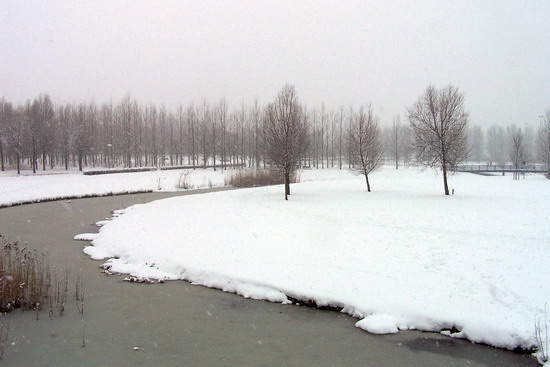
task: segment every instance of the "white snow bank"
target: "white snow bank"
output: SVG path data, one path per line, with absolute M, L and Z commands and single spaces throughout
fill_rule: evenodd
M 0 207 L 28 203 L 59 199 L 154 191 L 175 191 L 193 189 L 212 188 L 225 186 L 225 175 L 231 174 L 231 170 L 195 169 L 197 170 L 183 169 L 178 170 L 139 172 L 97 175 L 83 175 L 77 171 L 54 170 L 50 171 L 37 171 L 37 174 L 27 173 L 18 176 L 12 173 L 5 173 L 0 176 Z M 303 171 L 300 176 L 302 181 L 314 181 L 338 179 L 342 179 L 342 172 L 335 169 L 328 169 L 322 170 L 312 169 Z
M 111 174 L 89 176 L 79 173 L 55 174 L 28 176 L 0 176 L 0 207 L 17 204 L 67 198 L 105 195 L 152 191 L 175 191 L 185 189 L 220 187 L 224 186 L 224 175 L 221 170 L 202 169 L 194 170 L 177 170 Z
M 371 176 L 372 194 L 365 191 L 364 177 L 341 173 L 341 179 L 292 185 L 290 201 L 283 201 L 283 187 L 277 186 L 172 198 L 127 208 L 125 213 L 105 224 L 85 252 L 96 259 L 118 257 L 109 261 L 113 271 L 129 273 L 135 276 L 181 279 L 254 298 L 288 303 L 287 296 L 342 308 L 346 312 L 361 319 L 356 326 L 374 333 L 389 333 L 410 329 L 438 331 L 454 336 L 509 349 L 534 347 L 534 320 L 550 297 L 550 210 L 550 184 L 541 176 L 527 176 L 526 180 L 512 181 L 510 176 L 487 177 L 468 174 L 457 175 L 450 180 L 457 196 L 442 196 L 442 179 L 431 172 L 385 169 Z

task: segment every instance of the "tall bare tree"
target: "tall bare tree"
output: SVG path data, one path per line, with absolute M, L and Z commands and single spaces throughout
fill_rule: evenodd
M 399 167 L 399 161 L 401 150 L 401 143 L 403 139 L 402 132 L 402 126 L 400 122 L 400 117 L 398 115 L 393 118 L 392 123 L 390 127 L 390 144 L 391 148 L 395 161 L 395 165 L 396 171 Z
M 367 191 L 371 193 L 371 188 L 368 175 L 381 165 L 383 154 L 383 146 L 381 140 L 381 134 L 378 122 L 378 118 L 374 116 L 371 106 L 365 107 L 361 106 L 357 114 L 354 116 L 350 134 L 351 140 L 351 145 L 350 149 L 354 167 L 357 172 L 359 172 L 365 176 Z
M 480 127 L 476 125 L 471 128 L 469 132 L 469 141 L 473 160 L 477 161 L 479 164 L 483 160 L 485 147 L 484 144 L 485 141 L 483 132 Z
M 295 88 L 290 85 L 285 85 L 279 93 L 275 101 L 267 106 L 265 115 L 263 132 L 266 144 L 266 154 L 271 165 L 279 168 L 284 175 L 285 181 L 285 201 L 290 194 L 290 176 L 296 170 L 297 166 L 307 149 L 308 145 L 308 131 Z
M 550 178 L 550 106 L 546 111 L 545 115 L 540 117 L 541 119 L 541 124 L 539 128 L 538 139 L 537 143 L 538 147 L 538 154 L 541 161 L 545 163 L 547 171 L 547 178 Z
M 83 171 L 84 161 L 84 157 L 88 150 L 89 144 L 87 129 L 86 107 L 85 104 L 81 104 L 73 109 L 73 115 L 72 119 L 74 122 L 73 131 L 73 135 L 72 139 L 74 148 L 74 153 L 76 154 L 78 162 L 78 167 L 79 171 Z
M 254 142 L 253 155 L 256 168 L 259 168 L 260 164 L 260 150 L 259 146 L 260 142 L 260 107 L 256 98 L 254 104 L 251 109 L 250 114 L 251 112 L 251 123 L 253 124 L 254 132 Z
M 54 115 L 53 107 L 50 99 L 48 95 L 41 95 L 33 101 L 31 112 L 31 126 L 30 130 L 31 146 L 31 161 L 33 172 L 34 174 L 38 168 L 38 155 L 40 146 L 42 146 L 43 160 L 43 168 L 45 171 L 45 150 L 44 146 L 47 139 L 48 128 Z
M 30 118 L 30 112 L 31 106 L 29 101 L 24 105 L 20 105 L 13 113 L 12 118 L 7 120 L 8 123 L 6 132 L 9 145 L 15 154 L 16 165 L 17 173 L 20 174 L 21 157 L 23 156 L 24 150 L 25 140 L 27 129 L 30 124 L 29 120 Z
M 6 101 L 3 97 L 0 101 L 0 159 L 1 171 L 5 171 L 5 164 L 4 160 L 5 156 L 5 147 L 7 144 L 7 131 L 13 117 L 13 108 L 12 104 Z
M 339 113 L 338 112 L 339 132 L 339 168 L 341 171 L 342 167 L 342 148 L 343 140 L 342 142 L 343 132 L 344 110 L 343 106 L 340 106 Z
M 504 164 L 505 158 L 503 153 L 504 151 L 504 140 L 503 142 L 504 135 L 504 131 L 502 127 L 498 125 L 493 125 L 488 128 L 486 136 L 486 142 L 488 154 L 489 161 L 491 165 L 494 163 L 500 164 Z
M 414 144 L 418 162 L 428 167 L 440 168 L 443 172 L 444 190 L 445 195 L 449 195 L 447 175 L 450 169 L 466 159 L 469 154 L 467 139 L 468 115 L 464 109 L 464 95 L 455 87 L 450 85 L 439 90 L 432 86 L 428 87 L 424 93 L 408 111 L 408 118 L 414 139 Z
M 514 170 L 513 179 L 518 180 L 520 175 L 519 171 L 522 165 L 522 163 L 525 157 L 524 140 L 524 135 L 520 127 L 519 129 L 515 129 L 511 137 L 512 139 L 512 143 L 511 147 L 510 158 L 514 166 Z

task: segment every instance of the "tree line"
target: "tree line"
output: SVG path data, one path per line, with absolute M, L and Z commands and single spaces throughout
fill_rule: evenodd
M 145 105 L 128 95 L 117 103 L 97 104 L 93 102 L 74 104 L 54 104 L 48 95 L 44 94 L 20 104 L 13 104 L 4 98 L 0 99 L 0 164 L 2 170 L 29 168 L 34 172 L 59 167 L 76 167 L 80 170 L 89 167 L 152 167 L 186 165 L 199 167 L 209 165 L 219 168 L 232 164 L 243 164 L 250 167 L 265 167 L 271 163 L 267 155 L 268 143 L 265 132 L 270 113 L 270 104 L 263 106 L 257 102 L 230 109 L 224 98 L 213 104 L 205 100 L 201 103 L 182 105 L 173 110 L 151 104 Z M 379 119 L 368 105 L 355 108 L 351 106 L 328 110 L 323 105 L 310 109 L 300 103 L 300 115 L 306 127 L 307 142 L 297 163 L 302 166 L 320 168 L 328 167 L 349 168 L 360 166 L 361 157 L 357 153 L 363 143 L 358 141 L 364 132 L 357 130 L 359 121 L 365 126 L 375 121 L 378 137 L 373 142 L 379 145 L 380 156 L 374 155 L 373 161 L 390 162 L 397 168 L 429 158 L 420 156 L 416 136 L 411 128 L 409 110 L 406 117 L 407 123 L 402 123 L 399 115 L 384 125 L 380 125 Z M 522 127 L 493 125 L 484 130 L 479 126 L 465 127 L 469 160 L 491 164 L 538 162 L 548 164 L 550 160 L 550 108 L 540 118 L 540 125 L 537 129 L 529 125 Z
M 34 171 L 58 168 L 78 167 L 79 171 L 87 167 L 154 167 L 188 165 L 199 167 L 209 165 L 219 168 L 234 164 L 244 164 L 249 167 L 264 167 L 269 163 L 266 157 L 266 137 L 263 133 L 268 115 L 268 106 L 262 106 L 256 101 L 250 105 L 242 105 L 231 110 L 224 99 L 212 104 L 205 100 L 199 104 L 189 104 L 172 110 L 154 105 L 144 105 L 129 96 L 116 103 L 98 105 L 93 102 L 86 103 L 55 105 L 48 95 L 41 95 L 22 104 L 13 104 L 4 98 L 0 99 L 0 162 L 2 170 L 28 168 Z M 353 118 L 353 108 L 327 111 L 324 106 L 308 110 L 301 106 L 308 128 L 307 132 L 310 143 L 300 159 L 300 164 L 307 167 L 342 167 L 347 165 L 349 133 L 348 128 Z

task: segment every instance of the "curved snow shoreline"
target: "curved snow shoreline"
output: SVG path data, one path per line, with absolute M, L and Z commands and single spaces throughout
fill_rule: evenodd
M 103 197 L 122 195 L 136 194 L 145 193 L 151 193 L 155 191 L 151 190 L 133 190 L 131 191 L 122 191 L 101 193 L 97 193 L 77 195 L 64 195 L 47 197 L 27 200 L 14 201 L 3 204 L 0 204 L 0 208 L 5 208 L 15 206 L 48 202 L 62 200 L 67 200 L 88 198 Z
M 51 201 L 140 193 L 155 192 L 172 192 L 192 189 L 225 187 L 223 172 L 202 169 L 192 170 L 181 170 L 169 171 L 154 171 L 130 173 L 119 173 L 107 175 L 88 176 L 76 173 L 54 175 L 18 176 L 0 176 L 0 208 L 28 204 Z
M 527 224 L 534 229 L 533 223 L 499 218 L 502 225 L 492 226 L 486 220 L 478 223 L 485 215 L 475 212 L 475 204 L 481 198 L 441 198 L 421 193 L 421 200 L 408 201 L 407 196 L 392 190 L 367 196 L 361 190 L 362 183 L 360 179 L 295 185 L 295 194 L 287 204 L 280 200 L 280 188 L 274 187 L 211 194 L 200 198 L 187 197 L 167 199 L 128 208 L 124 214 L 104 226 L 85 252 L 96 259 L 118 257 L 107 262 L 113 271 L 151 278 L 180 279 L 257 299 L 288 303 L 290 298 L 313 301 L 318 305 L 335 306 L 361 320 L 355 325 L 372 333 L 391 333 L 411 329 L 435 331 L 458 329 L 452 336 L 507 349 L 531 349 L 535 346 L 533 320 L 545 300 L 547 276 L 542 269 L 548 260 L 545 244 L 549 237 L 543 233 L 531 234 L 531 248 L 542 256 L 535 261 L 520 261 L 517 251 L 523 246 L 513 234 Z M 442 200 L 456 212 L 444 219 L 440 212 Z M 480 178 L 469 176 L 477 193 Z M 527 205 L 536 212 L 537 206 L 528 201 L 513 210 Z M 450 224 L 461 220 L 467 222 L 450 229 Z M 476 235 L 480 228 L 492 238 Z M 427 213 L 434 214 L 431 223 L 425 221 Z M 502 215 L 502 206 L 492 203 Z M 402 225 L 387 223 L 390 218 Z M 508 274 L 512 271 L 521 272 L 520 276 Z M 512 224 L 508 233 L 501 232 Z

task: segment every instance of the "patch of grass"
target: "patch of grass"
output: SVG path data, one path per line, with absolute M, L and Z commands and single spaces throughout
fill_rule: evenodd
M 228 172 L 225 178 L 225 184 L 234 187 L 254 187 L 284 184 L 284 175 L 279 170 L 273 169 L 262 169 L 253 168 L 249 169 L 244 169 Z M 290 183 L 295 183 L 300 181 L 300 175 L 298 171 L 294 171 L 290 178 Z

